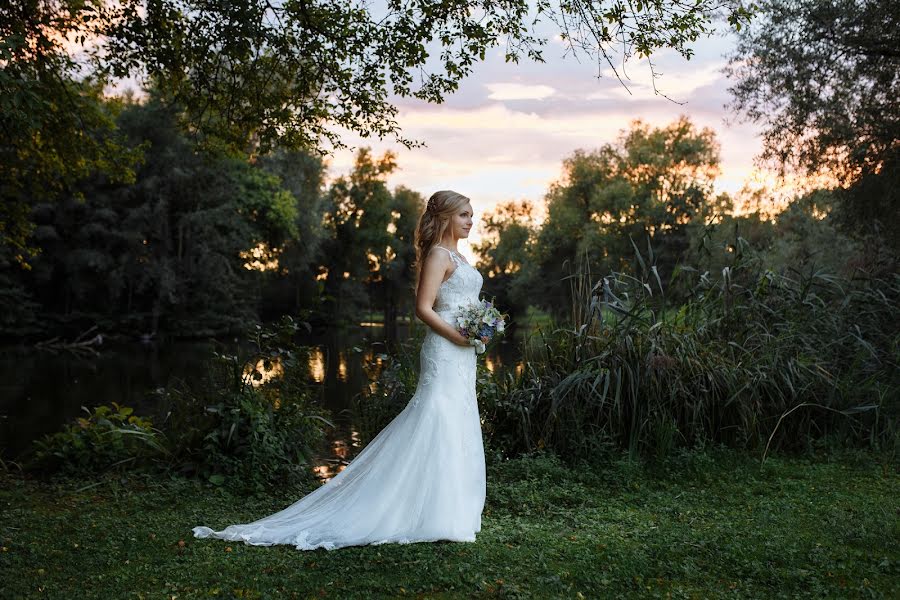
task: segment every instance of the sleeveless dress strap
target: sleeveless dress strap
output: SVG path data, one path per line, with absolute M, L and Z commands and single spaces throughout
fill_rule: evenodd
M 443 250 L 447 251 L 450 256 L 452 261 L 458 266 L 460 263 L 461 259 L 452 251 L 444 247 L 439 245 L 435 245 L 434 248 L 440 248 Z

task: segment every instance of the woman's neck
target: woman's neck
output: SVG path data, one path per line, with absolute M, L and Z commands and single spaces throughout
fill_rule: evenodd
M 445 238 L 438 242 L 438 245 L 442 246 L 453 251 L 458 252 L 457 245 L 457 239 L 449 238 Z

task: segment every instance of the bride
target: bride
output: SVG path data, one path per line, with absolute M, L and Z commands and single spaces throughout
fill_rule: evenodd
M 230 525 L 220 532 L 203 526 L 192 528 L 195 538 L 211 537 L 257 545 L 290 544 L 301 550 L 332 549 L 357 545 L 435 541 L 473 541 L 480 530 L 485 497 L 485 464 L 475 386 L 476 350 L 452 325 L 457 307 L 479 299 L 483 276 L 456 252 L 458 239 L 467 238 L 472 225 L 473 212 L 469 199 L 453 191 L 438 191 L 431 196 L 416 229 L 417 276 L 416 315 L 429 326 L 420 351 L 420 372 L 416 390 L 405 407 L 341 472 L 317 489 L 280 511 L 250 523 Z

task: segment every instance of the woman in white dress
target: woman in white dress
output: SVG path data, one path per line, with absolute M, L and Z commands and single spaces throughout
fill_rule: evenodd
M 283 510 L 250 523 L 231 525 L 218 532 L 203 526 L 192 528 L 195 538 L 212 537 L 255 545 L 290 544 L 301 550 L 332 549 L 356 545 L 421 542 L 443 540 L 472 542 L 481 528 L 481 516 L 485 499 L 485 463 L 476 393 L 476 350 L 453 326 L 457 307 L 478 300 L 483 282 L 481 274 L 457 253 L 457 240 L 468 237 L 474 219 L 469 199 L 451 190 L 433 193 L 416 229 L 417 275 L 416 314 L 428 327 L 420 352 L 420 372 L 416 390 L 406 406 L 344 469 L 326 483 Z

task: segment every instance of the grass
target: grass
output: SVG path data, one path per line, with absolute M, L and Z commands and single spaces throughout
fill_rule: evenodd
M 476 543 L 426 543 L 301 552 L 289 546 L 262 547 L 191 537 L 190 528 L 200 524 L 218 526 L 250 520 L 281 508 L 312 487 L 275 491 L 268 497 L 242 497 L 196 481 L 138 475 L 108 476 L 95 482 L 62 480 L 46 484 L 7 475 L 0 482 L 0 598 L 45 597 L 118 598 L 418 597 L 423 598 L 487 597 L 663 597 L 686 598 L 737 597 L 898 597 L 900 590 L 900 524 L 897 501 L 900 485 L 896 472 L 861 454 L 835 462 L 772 458 L 764 466 L 744 453 L 718 451 L 683 453 L 654 470 L 628 461 L 568 470 L 550 455 L 519 459 L 490 465 L 483 528 Z
M 543 327 L 544 328 L 552 327 L 554 323 L 552 316 L 548 313 L 534 306 L 528 306 L 524 320 L 528 330 L 532 330 Z

